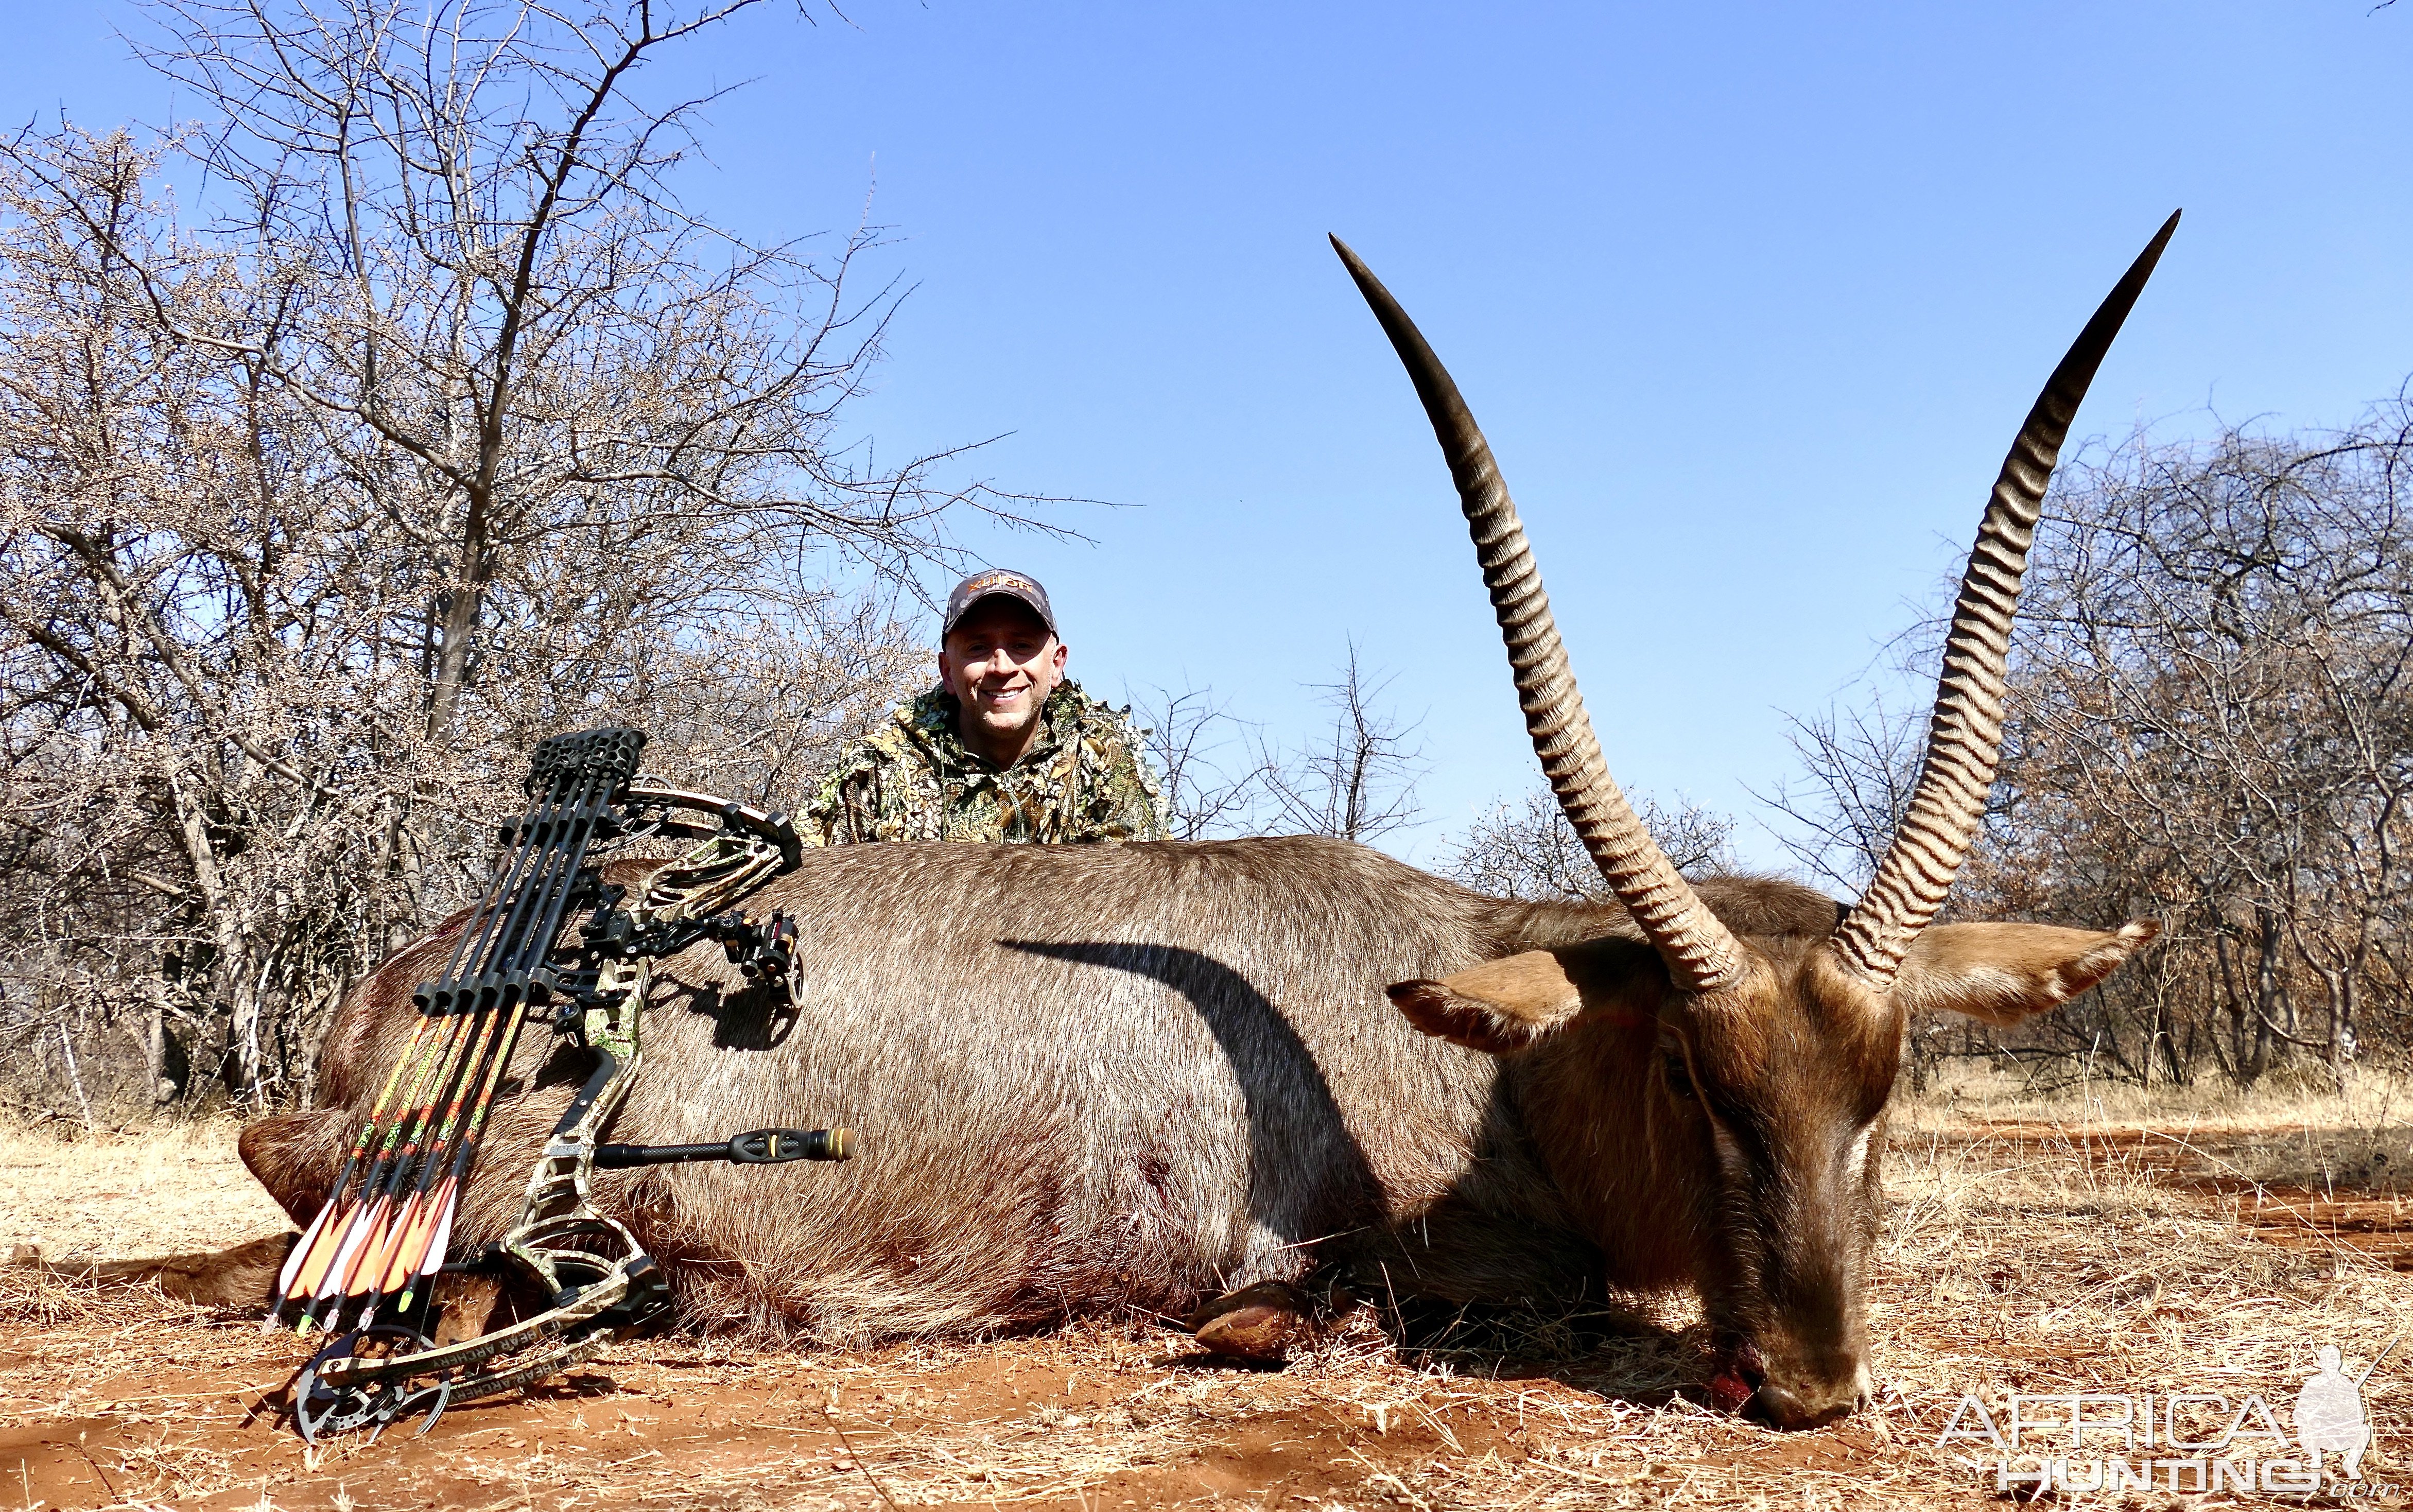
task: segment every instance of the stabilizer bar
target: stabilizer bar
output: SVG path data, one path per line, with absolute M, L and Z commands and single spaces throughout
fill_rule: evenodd
M 845 1128 L 807 1130 L 767 1128 L 737 1134 L 725 1141 L 665 1145 L 601 1144 L 595 1147 L 593 1164 L 597 1169 L 620 1169 L 664 1164 L 722 1161 L 742 1164 L 765 1164 L 802 1161 L 836 1162 L 851 1159 L 854 1141 L 852 1132 Z

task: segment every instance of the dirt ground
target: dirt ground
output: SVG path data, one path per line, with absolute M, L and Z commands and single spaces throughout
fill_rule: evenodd
M 1424 1321 L 1403 1341 L 1396 1321 L 1362 1314 L 1284 1370 L 1239 1370 L 1198 1356 L 1182 1334 L 1140 1320 L 998 1341 L 830 1355 L 752 1350 L 697 1336 L 629 1342 L 528 1396 L 456 1408 L 427 1435 L 307 1447 L 277 1424 L 273 1401 L 306 1348 L 243 1315 L 182 1307 L 152 1292 L 98 1293 L 0 1270 L 0 1508 L 614 1507 L 1206 1506 L 1562 1509 L 1670 1504 L 1782 1508 L 2006 1505 L 1983 1444 L 1938 1441 L 1966 1393 L 2003 1417 L 2013 1393 L 2200 1394 L 2188 1421 L 2264 1397 L 2284 1425 L 2325 1343 L 2358 1375 L 2404 1333 L 2362 1387 L 2377 1440 L 2360 1482 L 2310 1497 L 2314 1505 L 2403 1505 L 2413 1474 L 2413 1100 L 2376 1077 L 2350 1097 L 2272 1090 L 2242 1100 L 2088 1096 L 2034 1103 L 1979 1082 L 1904 1102 L 1894 1116 L 1887 1225 L 1873 1289 L 1875 1408 L 1829 1430 L 1783 1436 L 1701 1406 L 1707 1360 L 1688 1305 L 1647 1298 L 1612 1317 Z M 228 1245 L 286 1226 L 235 1162 L 228 1127 L 125 1136 L 0 1138 L 0 1247 L 37 1246 L 49 1257 L 152 1254 Z M 2215 1506 L 2265 1498 L 2168 1487 L 2056 1496 L 2064 1505 Z

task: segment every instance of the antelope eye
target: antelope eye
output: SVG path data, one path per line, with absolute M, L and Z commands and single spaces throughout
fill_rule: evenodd
M 1663 1070 L 1666 1085 L 1671 1093 L 1680 1098 L 1693 1098 L 1695 1091 L 1685 1061 L 1680 1055 L 1670 1054 L 1664 1058 Z

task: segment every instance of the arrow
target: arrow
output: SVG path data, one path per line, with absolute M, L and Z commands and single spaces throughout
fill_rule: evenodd
M 516 1027 L 524 1008 L 517 1001 L 504 1010 L 481 1014 L 482 1024 L 452 1081 L 441 1125 L 428 1144 L 417 1173 L 417 1183 L 389 1232 L 387 1244 L 370 1256 L 348 1289 L 348 1302 L 357 1297 L 363 1304 L 360 1327 L 366 1327 L 373 1322 L 379 1299 L 405 1285 L 415 1272 L 438 1219 L 441 1198 L 432 1194 L 437 1171 L 452 1164 L 466 1109 L 487 1093 L 496 1072 L 492 1052 L 503 1043 L 506 1025 Z
M 449 1244 L 459 1195 L 481 1143 L 496 1093 L 512 1058 L 525 1018 L 525 1004 L 514 1004 L 498 1050 L 487 1072 L 450 1171 L 442 1183 L 441 1213 L 424 1245 L 404 1274 L 404 1280 L 431 1278 L 440 1267 Z M 415 1282 L 404 1291 L 396 1311 L 407 1311 L 417 1292 Z
M 374 1205 L 376 1190 L 407 1123 L 408 1114 L 398 1106 L 371 1165 L 348 1206 L 332 1215 L 297 1271 L 287 1297 L 304 1301 L 304 1314 L 298 1327 L 304 1332 L 309 1327 L 309 1312 L 348 1240 L 358 1238 L 361 1223 Z M 443 1031 L 427 1038 L 406 1085 L 404 1107 L 416 1104 L 449 1045 L 450 1039 L 458 1025 L 447 1024 Z
M 394 1120 L 377 1162 L 363 1184 L 360 1200 L 327 1268 L 315 1276 L 306 1268 L 299 1280 L 311 1287 L 312 1298 L 297 1324 L 297 1332 L 308 1332 L 322 1303 L 336 1302 L 324 1320 L 331 1325 L 358 1264 L 363 1245 L 379 1231 L 431 1117 L 438 1090 L 457 1075 L 457 1053 L 467 1038 L 467 1017 L 454 1017 L 437 1037 L 442 1048 L 415 1081 L 407 1102 L 416 1112 Z
M 389 1178 L 386 1194 L 394 1201 L 392 1214 L 363 1250 L 342 1282 L 337 1311 L 371 1302 L 378 1293 L 377 1282 L 407 1228 L 424 1203 L 427 1177 L 437 1159 L 435 1152 L 457 1119 L 464 1089 L 489 1045 L 499 1015 L 482 1009 L 469 1015 L 475 1026 L 464 1034 L 460 1053 L 449 1062 L 433 1096 L 427 1100 Z
M 377 1134 L 393 1092 L 421 1053 L 428 1021 L 423 1015 L 414 1026 L 412 1035 L 393 1065 L 356 1138 L 343 1170 L 311 1223 L 290 1251 L 276 1283 L 277 1299 L 263 1323 L 263 1332 L 274 1329 L 288 1302 L 298 1299 L 303 1293 L 298 1282 L 315 1256 L 324 1262 L 319 1251 L 321 1238 L 330 1238 L 331 1221 L 342 1206 L 351 1180 Z

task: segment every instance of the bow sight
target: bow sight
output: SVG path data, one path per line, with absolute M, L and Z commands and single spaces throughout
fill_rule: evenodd
M 526 816 L 500 833 L 505 853 L 485 897 L 459 924 L 442 974 L 412 994 L 420 1015 L 355 1140 L 334 1190 L 288 1257 L 267 1327 L 298 1309 L 298 1332 L 320 1327 L 333 1337 L 294 1378 L 289 1407 L 305 1440 L 424 1414 L 423 1432 L 451 1403 L 526 1386 L 669 1317 L 671 1296 L 663 1272 L 626 1226 L 591 1203 L 592 1170 L 706 1161 L 756 1164 L 850 1157 L 849 1131 L 763 1129 L 710 1143 L 656 1146 L 597 1143 L 626 1097 L 643 1061 L 639 1022 L 654 959 L 714 939 L 750 979 L 779 984 L 792 968 L 794 926 L 778 913 L 762 923 L 723 911 L 799 862 L 800 843 L 786 816 L 653 783 L 637 773 L 645 735 L 632 729 L 604 729 L 547 738 L 533 753 Z M 452 1221 L 524 1026 L 532 1016 L 594 1053 L 597 1066 L 557 1123 L 536 1167 L 518 1223 L 498 1243 L 448 1261 Z M 477 1271 L 532 1285 L 546 1301 L 537 1313 L 492 1333 L 438 1347 L 426 1330 L 437 1274 Z M 696 843 L 643 882 L 640 896 L 601 880 L 600 860 L 622 842 L 668 838 Z

